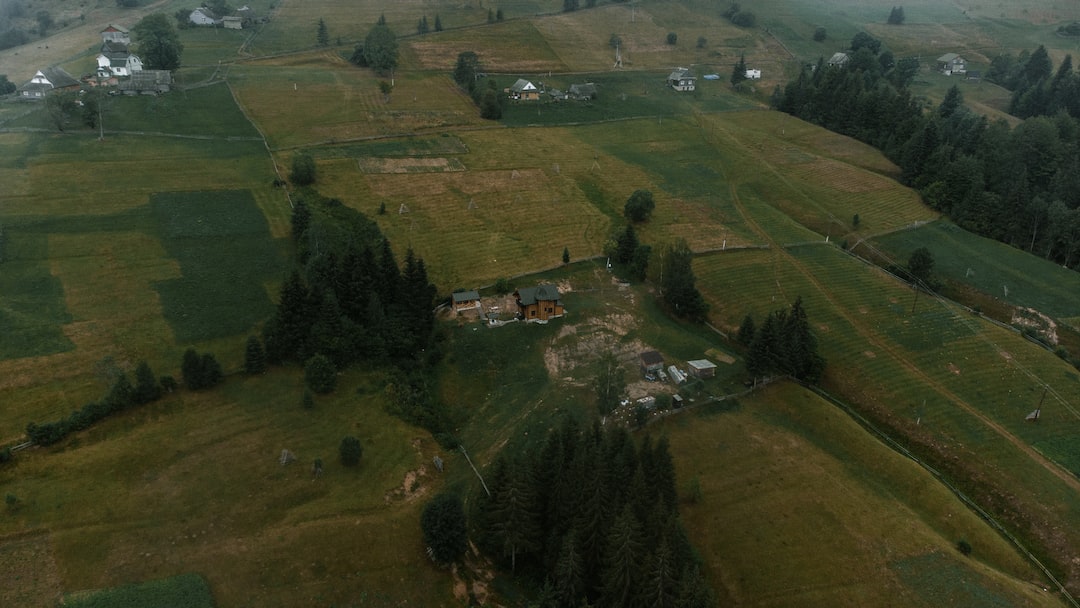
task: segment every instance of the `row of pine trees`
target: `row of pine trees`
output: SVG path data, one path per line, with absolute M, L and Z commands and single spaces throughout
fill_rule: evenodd
M 680 522 L 674 467 L 666 439 L 654 443 L 646 436 L 639 448 L 624 427 L 602 429 L 597 421 L 584 430 L 568 417 L 559 429 L 550 433 L 541 449 L 510 458 L 505 448 L 486 475 L 490 496 L 480 492 L 471 516 L 474 539 L 478 547 L 510 571 L 533 577 L 542 588 L 542 605 L 565 607 L 592 606 L 617 608 L 650 607 L 695 608 L 715 605 L 716 599 L 699 572 L 699 561 Z

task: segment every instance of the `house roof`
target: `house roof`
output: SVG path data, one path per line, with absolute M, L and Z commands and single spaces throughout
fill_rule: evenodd
M 20 91 L 27 90 L 49 90 L 55 88 L 64 88 L 80 85 L 79 81 L 61 68 L 57 67 L 45 68 L 37 71 L 32 79 L 17 89 Z
M 537 87 L 527 80 L 523 79 L 519 79 L 510 87 L 511 91 L 519 93 L 526 91 L 536 91 Z
M 526 306 L 534 304 L 540 301 L 554 301 L 560 304 L 560 294 L 557 287 L 551 284 L 542 284 L 535 287 L 519 288 L 517 291 L 519 303 Z
M 690 78 L 694 78 L 694 77 L 688 68 L 677 68 L 672 71 L 668 78 L 670 80 L 674 80 Z
M 938 62 L 945 63 L 949 63 L 957 61 L 963 62 L 962 57 L 955 53 L 946 53 L 937 59 Z
M 197 13 L 201 14 L 208 18 L 212 20 L 216 20 L 219 18 L 209 9 L 204 7 L 200 7 L 193 10 L 190 16 L 193 16 Z
M 847 53 L 841 52 L 837 52 L 828 60 L 827 65 L 842 65 L 847 62 L 850 58 Z
M 573 95 L 584 97 L 590 97 L 596 94 L 597 88 L 594 83 L 584 83 L 580 84 L 572 84 L 569 88 L 569 93 Z
M 102 30 L 102 33 L 111 32 L 117 32 L 126 34 L 129 33 L 129 30 L 121 26 L 113 24 L 109 24 L 106 28 Z
M 127 54 L 130 52 L 127 45 L 123 43 L 112 41 L 104 41 L 101 47 L 101 52 L 106 54 L 115 53 L 120 53 Z
M 657 351 L 651 350 L 640 353 L 641 362 L 647 366 L 656 365 L 662 365 L 664 361 L 662 355 Z
M 456 292 L 452 294 L 453 303 L 467 302 L 481 299 L 478 292 L 474 290 L 470 291 L 466 291 Z
M 692 360 L 687 362 L 689 366 L 697 370 L 700 370 L 716 368 L 717 366 L 711 362 L 705 359 L 699 360 Z

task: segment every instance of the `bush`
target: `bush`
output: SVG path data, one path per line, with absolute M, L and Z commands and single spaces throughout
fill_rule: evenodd
M 302 153 L 297 153 L 292 160 L 292 169 L 289 176 L 289 180 L 295 185 L 302 186 L 313 184 L 316 180 L 316 167 L 314 159 L 310 154 Z
M 336 387 L 337 371 L 333 363 L 327 356 L 320 354 L 316 354 L 305 363 L 305 381 L 310 390 L 319 394 L 326 394 L 334 391 Z
M 648 219 L 655 208 L 655 204 L 652 192 L 644 189 L 639 189 L 634 191 L 627 201 L 624 206 L 624 216 L 632 222 L 642 222 Z
M 675 32 L 669 32 L 666 37 L 666 41 L 668 45 L 676 45 L 678 36 Z
M 962 539 L 958 541 L 956 547 L 959 552 L 966 556 L 970 555 L 972 552 L 972 547 L 966 540 Z
M 351 436 L 346 436 L 341 441 L 339 448 L 339 455 L 341 463 L 345 466 L 353 467 L 358 465 L 361 459 L 363 450 L 361 442 L 358 438 Z
M 191 390 L 201 390 L 213 387 L 223 379 L 223 373 L 221 367 L 212 354 L 206 353 L 199 355 L 193 348 L 189 348 L 184 355 L 182 363 L 182 374 L 185 385 Z
M 813 36 L 813 40 L 817 42 L 822 42 L 826 40 L 827 36 L 827 32 L 826 28 L 820 26 L 815 29 Z

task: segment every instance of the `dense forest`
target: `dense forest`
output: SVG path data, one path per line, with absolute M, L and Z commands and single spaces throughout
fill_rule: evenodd
M 928 203 L 968 230 L 1009 244 L 1072 268 L 1080 258 L 1080 117 L 1080 76 L 1074 73 L 1070 56 L 1054 71 L 1044 48 L 1015 58 L 997 58 L 989 76 L 1014 89 L 1012 111 L 1027 119 L 1012 129 L 1004 120 L 992 121 L 965 108 L 959 88 L 954 85 L 936 108 L 909 92 L 911 65 L 880 49 L 880 44 L 866 44 L 867 34 L 859 34 L 851 45 L 859 47 L 843 67 L 829 66 L 822 61 L 804 68 L 796 79 L 774 93 L 772 103 L 777 109 L 877 147 L 901 168 L 903 181 L 917 189 Z
M 490 495 L 481 492 L 472 513 L 472 535 L 478 547 L 508 570 L 534 579 L 541 590 L 539 605 L 546 607 L 598 606 L 607 607 L 703 608 L 716 605 L 715 597 L 700 574 L 698 558 L 679 519 L 674 465 L 665 438 L 654 443 L 646 435 L 639 448 L 625 428 L 614 426 L 602 429 L 597 421 L 584 430 L 568 417 L 560 428 L 550 432 L 542 448 L 511 458 L 504 449 L 487 474 Z

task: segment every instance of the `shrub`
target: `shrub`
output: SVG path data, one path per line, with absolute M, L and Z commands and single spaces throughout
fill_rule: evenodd
M 312 391 L 319 394 L 326 394 L 334 391 L 336 387 L 336 377 L 337 371 L 333 363 L 327 356 L 320 354 L 316 354 L 309 359 L 305 364 L 305 381 L 308 387 Z
M 341 463 L 345 466 L 353 467 L 358 465 L 361 459 L 363 450 L 361 442 L 358 438 L 351 436 L 346 436 L 341 441 L 339 448 L 339 455 Z
M 290 173 L 289 180 L 295 185 L 301 186 L 313 184 L 316 180 L 316 167 L 314 159 L 310 154 L 302 153 L 297 153 L 292 160 L 292 169 Z
M 675 32 L 669 32 L 666 37 L 666 41 L 668 45 L 676 45 L 678 36 Z
M 956 547 L 959 552 L 966 556 L 970 555 L 972 552 L 972 547 L 966 540 L 962 539 L 956 543 Z

